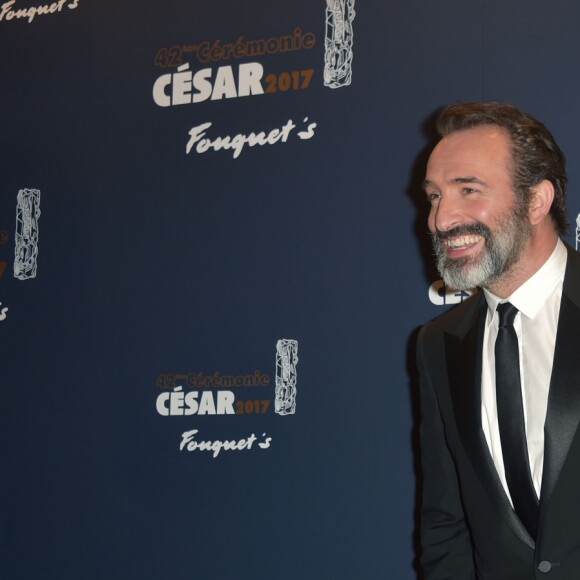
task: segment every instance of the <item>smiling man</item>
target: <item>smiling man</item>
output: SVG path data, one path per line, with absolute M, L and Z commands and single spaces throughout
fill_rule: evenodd
M 423 478 L 423 497 L 421 514 L 422 564 L 426 580 L 527 580 L 537 578 L 580 579 L 580 435 L 575 436 L 580 415 L 580 354 L 575 350 L 580 338 L 580 257 L 559 239 L 567 231 L 565 158 L 548 130 L 541 123 L 508 104 L 490 102 L 451 105 L 439 115 L 437 126 L 441 138 L 428 161 L 424 187 L 430 207 L 428 223 L 439 271 L 448 286 L 460 290 L 479 287 L 482 291 L 426 326 L 420 332 L 417 355 L 421 386 L 421 451 Z

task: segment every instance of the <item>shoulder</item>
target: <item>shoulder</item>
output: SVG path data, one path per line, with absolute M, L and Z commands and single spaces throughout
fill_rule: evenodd
M 567 244 L 565 244 L 567 252 L 568 257 L 567 266 L 567 274 L 571 272 L 577 275 L 580 273 L 580 252 L 574 249 Z
M 567 259 L 563 290 L 565 295 L 573 301 L 579 309 L 580 307 L 580 253 L 566 245 L 567 253 L 568 251 Z
M 463 335 L 473 324 L 477 316 L 481 313 L 481 309 L 486 306 L 486 301 L 482 292 L 477 292 L 469 298 L 433 320 L 426 323 L 419 332 L 419 341 L 428 341 L 441 338 L 446 333 Z

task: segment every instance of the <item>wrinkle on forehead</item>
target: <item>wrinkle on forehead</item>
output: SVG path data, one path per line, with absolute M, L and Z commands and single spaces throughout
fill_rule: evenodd
M 426 178 L 423 185 L 444 185 L 436 182 L 443 176 L 434 174 L 443 172 L 446 184 L 456 183 L 475 178 L 485 182 L 485 174 L 501 167 L 508 171 L 511 180 L 513 172 L 512 163 L 511 140 L 506 130 L 494 125 L 484 125 L 455 132 L 442 138 L 432 152 L 427 165 Z

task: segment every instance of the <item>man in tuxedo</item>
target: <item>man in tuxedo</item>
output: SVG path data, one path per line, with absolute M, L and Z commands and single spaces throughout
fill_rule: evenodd
M 457 289 L 481 288 L 480 292 L 422 328 L 419 336 L 417 356 L 421 388 L 421 450 L 423 486 L 421 517 L 422 565 L 426 580 L 528 580 L 533 579 L 580 580 L 580 433 L 576 433 L 580 415 L 580 256 L 559 239 L 567 231 L 565 158 L 546 126 L 510 105 L 492 102 L 455 104 L 444 110 L 436 121 L 440 139 L 428 160 L 424 188 L 430 207 L 428 223 L 439 270 L 447 286 Z

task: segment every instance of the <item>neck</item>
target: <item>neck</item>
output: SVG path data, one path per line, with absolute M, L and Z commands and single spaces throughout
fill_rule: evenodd
M 503 299 L 507 298 L 538 271 L 549 258 L 555 249 L 559 237 L 552 227 L 548 230 L 544 231 L 534 231 L 527 244 L 523 249 L 520 257 L 516 263 L 496 281 L 486 287 L 497 296 Z

